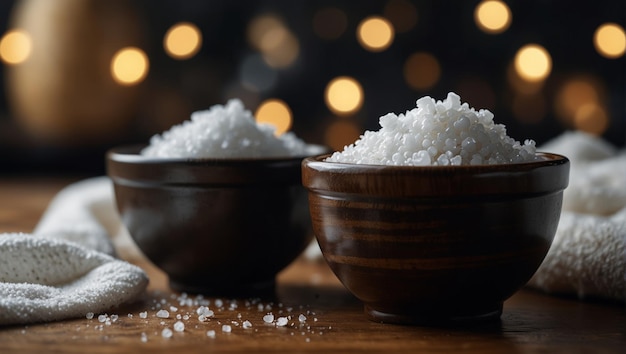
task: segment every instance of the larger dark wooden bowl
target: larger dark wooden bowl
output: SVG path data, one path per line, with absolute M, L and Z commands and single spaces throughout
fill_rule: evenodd
M 366 313 L 370 319 L 383 322 L 411 324 L 445 324 L 469 321 L 498 319 L 501 315 L 503 302 L 526 283 L 538 268 L 551 245 L 560 217 L 563 190 L 568 186 L 569 160 L 562 156 L 544 153 L 540 162 L 507 165 L 403 167 L 348 164 L 323 162 L 325 156 L 304 159 L 303 164 L 303 184 L 309 191 L 309 204 L 314 232 L 327 262 L 346 288 L 364 303 Z
M 274 289 L 276 274 L 294 260 L 304 249 L 312 238 L 306 191 L 301 184 L 301 157 L 257 159 L 174 159 L 150 158 L 139 155 L 140 147 L 121 147 L 107 152 L 107 172 L 113 182 L 116 202 L 122 221 L 140 250 L 158 267 L 168 274 L 171 287 L 175 290 L 219 296 L 271 296 Z

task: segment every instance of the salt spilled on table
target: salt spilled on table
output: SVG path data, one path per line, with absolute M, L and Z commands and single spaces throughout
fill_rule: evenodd
M 292 132 L 285 133 L 277 137 L 273 126 L 268 124 L 260 124 L 256 122 L 251 112 L 245 109 L 243 103 L 238 99 L 230 99 L 225 106 L 215 105 L 207 110 L 192 113 L 190 119 L 160 134 L 154 135 L 150 140 L 150 144 L 141 151 L 142 156 L 168 158 L 244 158 L 289 157 L 309 156 L 316 152 L 315 147 L 307 144 Z
M 466 103 L 461 103 L 460 95 L 450 92 L 445 100 L 437 101 L 427 96 L 417 100 L 416 107 L 403 114 L 390 113 L 381 117 L 379 121 L 381 128 L 377 132 L 366 131 L 356 142 L 333 154 L 324 161 L 332 162 L 382 165 L 412 166 L 487 165 L 530 162 L 538 160 L 534 140 L 527 140 L 522 144 L 507 135 L 505 125 L 494 123 L 494 116 L 490 111 L 483 109 L 477 111 Z

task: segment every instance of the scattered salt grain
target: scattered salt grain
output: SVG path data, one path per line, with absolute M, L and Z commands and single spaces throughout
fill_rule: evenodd
M 156 315 L 159 318 L 169 318 L 169 312 L 166 310 L 165 310 L 161 309 L 163 310 L 159 310 Z
M 168 338 L 168 339 L 172 337 L 173 333 L 171 329 L 169 328 L 164 328 L 161 333 L 161 336 L 164 338 Z
M 140 312 L 139 315 L 139 317 L 143 319 L 147 318 L 147 311 L 143 311 L 145 312 Z
M 108 316 L 103 314 L 104 315 L 99 315 L 98 317 L 98 321 L 102 323 L 104 323 L 106 320 L 107 322 Z
M 263 316 L 263 321 L 266 323 L 272 323 L 274 320 L 274 315 L 270 313 L 267 314 Z
M 144 332 L 142 332 L 141 335 L 141 341 L 144 343 L 148 341 L 148 338 L 146 333 Z
M 286 317 L 279 317 L 276 322 L 276 326 L 281 327 L 286 326 L 288 322 L 288 318 Z
M 185 324 L 181 321 L 177 321 L 174 325 L 173 327 L 175 332 L 183 332 L 185 328 Z
M 213 317 L 214 315 L 214 311 L 210 310 L 208 307 L 204 306 L 200 306 L 196 311 L 197 314 L 201 316 L 208 317 Z
M 274 134 L 274 126 L 266 124 L 257 124 L 251 112 L 245 109 L 242 102 L 238 99 L 231 99 L 225 106 L 215 105 L 207 110 L 192 113 L 190 119 L 160 134 L 154 135 L 150 141 L 150 145 L 141 151 L 142 155 L 152 157 L 181 158 L 206 158 L 257 157 L 279 157 L 311 155 L 313 147 L 307 145 L 292 132 L 288 132 L 278 137 Z
M 490 111 L 483 109 L 477 111 L 466 103 L 462 103 L 458 95 L 450 91 L 445 100 L 437 101 L 427 96 L 417 100 L 416 107 L 403 114 L 390 113 L 379 118 L 380 130 L 374 132 L 366 131 L 356 142 L 333 154 L 325 160 L 330 162 L 383 165 L 420 166 L 436 166 L 521 163 L 537 160 L 535 142 L 527 139 L 523 144 L 506 135 L 506 127 L 493 121 L 494 116 Z
M 222 332 L 229 333 L 232 331 L 232 327 L 229 325 L 222 325 Z
M 94 313 L 92 312 L 88 312 L 86 315 L 86 319 L 93 319 L 94 315 Z
M 206 333 L 207 336 L 211 338 L 215 338 L 216 336 L 216 331 L 214 330 L 208 330 Z
M 245 329 L 248 329 L 252 327 L 252 323 L 249 321 L 247 320 L 242 323 L 242 327 Z
M 307 318 L 304 314 L 300 314 L 298 318 L 299 322 L 304 322 L 308 319 Z

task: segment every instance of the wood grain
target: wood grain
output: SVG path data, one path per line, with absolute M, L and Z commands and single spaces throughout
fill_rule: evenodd
M 232 299 L 220 299 L 226 304 L 221 311 L 215 309 L 215 298 L 208 298 L 216 316 L 208 322 L 198 322 L 197 304 L 180 304 L 181 295 L 168 290 L 165 276 L 142 258 L 125 254 L 133 262 L 143 267 L 151 277 L 151 283 L 145 295 L 136 302 L 112 309 L 107 315 L 111 325 L 98 321 L 98 313 L 91 319 L 85 318 L 25 326 L 0 327 L 0 353 L 134 353 L 143 352 L 166 353 L 247 352 L 348 352 L 503 353 L 555 353 L 564 352 L 623 353 L 626 346 L 626 310 L 623 304 L 584 302 L 573 299 L 554 297 L 523 289 L 506 302 L 501 322 L 493 325 L 467 328 L 441 328 L 379 324 L 365 319 L 362 305 L 344 289 L 325 264 L 301 258 L 279 275 L 277 299 L 273 302 L 238 299 L 236 308 L 229 307 Z M 0 180 L 0 232 L 32 230 L 48 202 L 60 188 L 71 180 Z M 276 316 L 292 316 L 285 327 L 263 323 L 263 315 L 271 311 Z M 186 327 L 183 333 L 174 332 L 170 339 L 161 336 L 163 328 L 174 329 L 177 313 Z M 156 317 L 157 303 L 170 311 L 170 318 L 162 319 Z M 225 323 L 233 328 L 229 334 L 221 330 Z M 253 326 L 244 330 L 243 323 L 247 319 Z M 215 339 L 206 335 L 208 330 L 215 330 Z M 302 323 L 297 319 L 303 313 L 307 319 Z M 147 311 L 147 319 L 139 317 L 142 311 Z M 116 321 L 111 320 L 114 314 L 120 316 Z M 147 341 L 141 341 L 143 332 Z

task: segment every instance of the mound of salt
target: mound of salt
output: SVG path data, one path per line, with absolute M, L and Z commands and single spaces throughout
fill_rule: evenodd
M 142 155 L 150 157 L 175 158 L 244 158 L 306 156 L 312 154 L 310 146 L 300 139 L 292 132 L 288 132 L 278 137 L 275 136 L 273 126 L 265 124 L 257 124 L 251 112 L 245 109 L 242 102 L 238 99 L 230 99 L 225 106 L 215 105 L 207 110 L 192 113 L 190 119 L 163 132 L 152 137 L 149 145 L 141 151 Z
M 437 101 L 428 96 L 418 99 L 416 103 L 417 107 L 399 115 L 391 113 L 379 118 L 381 129 L 375 132 L 367 131 L 354 143 L 345 147 L 343 151 L 335 153 L 325 160 L 331 162 L 383 165 L 418 166 L 476 165 L 489 164 L 522 163 L 537 160 L 534 141 L 528 139 L 523 144 L 506 135 L 505 125 L 493 123 L 493 113 L 484 109 L 477 111 L 466 103 L 462 103 L 460 98 L 457 94 L 450 92 L 445 100 Z

